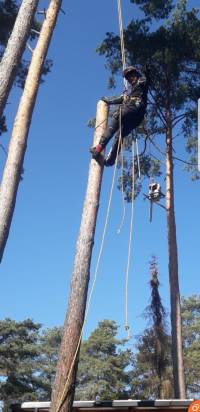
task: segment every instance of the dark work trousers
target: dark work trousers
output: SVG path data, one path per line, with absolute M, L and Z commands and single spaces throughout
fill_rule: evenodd
M 132 105 L 123 105 L 115 112 L 114 112 L 112 120 L 110 126 L 106 130 L 102 136 L 100 140 L 100 144 L 105 148 L 108 143 L 116 132 L 116 137 L 108 156 L 110 164 L 114 164 L 116 159 L 117 154 L 120 135 L 120 121 L 121 123 L 121 133 L 122 143 L 124 138 L 129 135 L 131 131 L 139 125 L 143 119 L 145 114 L 146 108 L 142 103 L 140 106 Z M 120 111 L 121 113 L 121 121 L 120 118 Z M 121 147 L 119 147 L 120 152 Z

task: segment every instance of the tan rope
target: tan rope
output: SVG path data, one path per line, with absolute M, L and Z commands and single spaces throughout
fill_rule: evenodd
M 122 142 L 121 155 L 121 187 L 122 205 L 122 214 L 120 223 L 118 229 L 117 228 L 117 233 L 120 234 L 124 224 L 126 212 L 126 207 L 124 195 L 124 161 L 123 147 L 123 143 Z
M 140 159 L 138 147 L 138 140 L 136 136 L 136 153 L 137 157 L 138 171 L 138 175 L 140 181 L 141 178 L 141 174 Z
M 56 408 L 55 412 L 59 412 L 66 398 L 68 389 L 69 379 L 70 379 L 77 356 L 80 346 L 84 328 L 89 311 L 92 297 L 96 282 L 101 257 L 103 250 L 104 242 L 107 228 L 108 224 L 109 214 L 110 216 L 110 210 L 113 192 L 115 180 L 117 163 L 119 153 L 119 149 L 121 142 L 119 138 L 119 140 L 117 154 L 117 158 L 115 163 L 110 193 L 106 216 L 101 242 L 100 249 L 99 253 L 95 270 L 94 277 L 93 281 L 88 300 L 85 316 L 80 335 L 78 343 L 76 349 L 69 371 L 62 394 L 59 400 L 58 405 Z
M 122 62 L 123 72 L 126 67 L 126 60 L 124 42 L 123 24 L 122 19 L 122 13 L 121 0 L 117 0 L 118 15 L 119 29 L 120 36 L 121 52 Z M 118 235 L 120 233 L 124 223 L 126 210 L 125 207 L 123 178 L 123 171 L 124 167 L 123 158 L 123 145 L 122 148 L 122 159 L 121 172 L 122 184 L 121 188 L 122 198 L 122 206 L 123 208 L 121 221 L 119 227 L 117 231 Z M 125 90 L 128 90 L 128 83 L 126 79 L 124 77 L 124 84 Z M 121 110 L 120 112 L 120 136 L 121 134 Z
M 131 336 L 130 332 L 130 328 L 128 320 L 128 293 L 129 275 L 130 267 L 131 253 L 132 237 L 133 231 L 133 227 L 134 207 L 135 187 L 135 181 L 134 183 L 135 178 L 135 174 L 134 157 L 134 139 L 132 142 L 132 197 L 131 216 L 130 230 L 129 241 L 128 254 L 127 265 L 126 274 L 125 293 L 125 328 L 127 331 L 129 340 Z
M 121 53 L 122 59 L 122 63 L 123 71 L 126 67 L 126 58 L 125 54 L 124 39 L 123 26 L 122 17 L 122 13 L 121 0 L 117 0 L 118 13 L 119 29 L 120 35 Z M 128 90 L 128 83 L 126 79 L 124 77 L 124 85 L 126 90 Z
M 119 225 L 119 227 L 117 231 L 118 235 L 120 233 L 124 223 L 126 210 L 125 205 L 124 194 L 124 190 L 123 173 L 124 167 L 123 150 L 122 134 L 121 119 L 121 105 L 120 107 L 119 120 L 120 138 L 119 136 L 121 143 L 121 156 L 122 160 L 121 165 L 121 179 L 122 183 L 121 185 L 122 203 L 122 216 L 121 221 Z

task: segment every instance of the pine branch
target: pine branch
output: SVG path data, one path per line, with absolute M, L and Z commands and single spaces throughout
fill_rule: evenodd
M 8 154 L 6 149 L 5 148 L 1 143 L 0 146 L 2 150 L 3 150 L 7 157 L 7 153 Z
M 172 126 L 175 127 L 178 123 L 184 119 L 184 117 L 188 117 L 186 116 L 194 111 L 188 111 L 190 112 L 185 112 L 184 114 L 177 116 L 172 120 Z M 176 120 L 175 122 L 173 121 Z
M 159 117 L 162 121 L 165 126 L 167 125 L 167 122 L 165 117 L 162 111 L 156 102 L 151 90 L 149 92 L 151 96 L 151 97 L 153 100 L 157 110 L 159 111 L 160 115 L 160 117 L 158 113 L 157 113 Z
M 154 140 L 149 137 L 149 139 L 150 141 L 159 152 L 160 153 L 165 156 L 166 156 L 166 153 L 162 151 L 158 145 L 153 141 Z
M 177 160 L 184 163 L 189 165 L 196 166 L 198 165 L 198 163 L 194 163 L 188 162 L 184 160 L 177 157 L 173 156 L 173 159 Z

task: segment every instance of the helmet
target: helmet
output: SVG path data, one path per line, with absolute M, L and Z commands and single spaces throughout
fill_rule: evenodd
M 123 78 L 124 76 L 127 80 L 127 76 L 131 73 L 132 73 L 139 77 L 140 76 L 141 76 L 140 72 L 139 71 L 136 67 L 132 66 L 128 66 L 123 72 Z

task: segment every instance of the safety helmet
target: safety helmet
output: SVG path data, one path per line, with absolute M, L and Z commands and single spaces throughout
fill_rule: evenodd
M 140 75 L 141 77 L 141 74 L 137 68 L 133 66 L 128 66 L 123 72 L 123 78 L 124 76 L 127 80 L 128 75 L 132 73 L 133 74 L 134 74 L 139 77 Z

